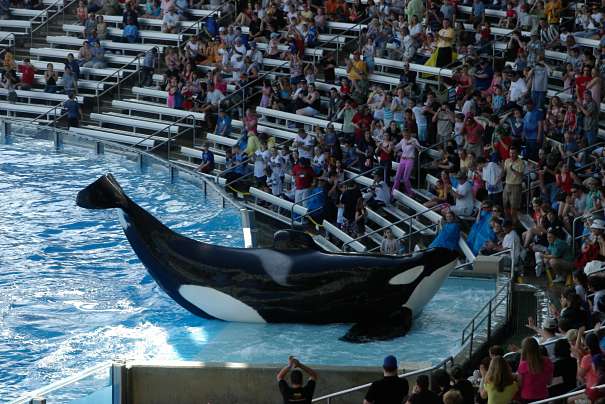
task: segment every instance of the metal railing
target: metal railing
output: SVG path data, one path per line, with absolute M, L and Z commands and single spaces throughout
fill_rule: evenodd
M 163 145 L 168 144 L 167 149 L 167 160 L 171 161 L 170 160 L 170 149 L 172 141 L 177 138 L 185 134 L 190 130 L 195 130 L 195 124 L 193 127 L 189 128 L 182 132 L 178 133 L 174 136 L 172 136 L 172 131 L 169 129 L 174 126 L 179 126 L 178 124 L 190 118 L 192 118 L 195 123 L 195 118 L 192 114 L 182 117 L 173 122 L 171 122 L 163 128 L 158 130 L 142 139 L 131 147 L 136 147 L 153 138 L 164 131 L 168 131 L 168 138 L 164 140 L 147 150 L 148 154 L 152 152 Z
M 27 404 L 31 403 L 33 399 L 39 398 L 43 398 L 49 394 L 54 392 L 64 387 L 81 381 L 88 377 L 105 370 L 108 371 L 112 368 L 112 362 L 103 362 L 83 370 L 75 374 L 57 381 L 48 385 L 25 394 L 19 398 L 9 403 L 10 404 Z
M 33 124 L 39 121 L 43 118 L 48 116 L 53 111 L 54 111 L 59 108 L 60 108 L 62 111 L 64 107 L 64 103 L 59 103 L 48 110 L 41 114 L 40 114 L 32 120 L 24 120 L 27 122 L 31 124 Z M 66 113 L 62 114 L 61 115 L 57 117 L 57 115 L 55 112 L 53 121 L 49 122 L 49 125 L 56 126 L 56 122 L 57 122 L 63 117 L 67 114 Z
M 138 54 L 129 62 L 125 64 L 111 74 L 105 77 L 96 84 L 95 89 L 95 97 L 97 101 L 97 113 L 100 113 L 100 97 L 101 97 L 111 91 L 117 86 L 117 98 L 120 99 L 120 92 L 122 83 L 128 80 L 135 74 L 140 74 L 141 66 L 141 59 L 145 54 Z M 126 68 L 134 64 L 136 62 L 136 69 L 132 71 L 129 75 L 123 78 L 123 73 L 127 70 Z M 114 76 L 116 76 L 116 82 L 106 89 L 104 89 L 105 83 Z M 155 48 L 159 52 L 159 46 L 155 46 L 147 51 L 152 52 L 150 51 Z M 99 94 L 99 88 L 103 91 Z M 139 81 L 140 83 L 140 76 Z
M 221 18 L 221 13 L 224 7 L 228 4 L 234 4 L 231 2 L 227 1 L 207 15 L 202 17 L 193 23 L 182 29 L 178 32 L 179 38 L 182 34 L 184 36 L 187 32 L 195 27 L 196 36 L 198 35 L 202 28 L 203 23 L 205 23 L 207 19 L 214 15 L 218 15 L 218 19 L 217 22 L 219 22 Z M 180 47 L 180 43 L 177 43 L 177 46 Z
M 48 6 L 43 10 L 36 16 L 31 19 L 32 27 L 30 31 L 30 48 L 33 44 L 33 40 L 34 34 L 44 27 L 46 28 L 46 35 L 48 35 L 48 24 L 60 14 L 61 14 L 64 22 L 64 18 L 65 10 L 67 9 L 77 2 L 79 0 L 72 0 L 66 4 L 64 4 L 64 0 L 58 0 Z M 33 24 L 38 22 L 36 20 L 41 17 L 40 24 L 34 28 Z M 51 14 L 51 10 L 56 8 L 56 12 Z
M 584 394 L 586 391 L 586 389 L 582 389 L 580 390 L 574 391 L 554 397 L 551 397 L 547 399 L 537 401 L 533 401 L 529 403 L 532 404 L 545 404 L 549 403 L 560 402 L 559 400 L 563 400 L 567 398 L 578 396 Z M 592 387 L 592 389 L 605 389 L 605 384 L 603 384 Z M 565 402 L 567 401 L 562 401 Z
M 16 43 L 16 35 L 13 33 L 5 33 L 7 34 L 1 37 L 0 38 L 0 43 L 7 41 L 6 42 L 8 43 L 8 47 L 13 51 L 11 52 L 13 56 L 15 55 Z
M 448 140 L 444 140 L 436 143 L 427 147 L 423 148 L 420 150 L 416 159 L 417 165 L 417 188 L 421 188 L 421 170 L 422 166 L 421 162 L 421 158 L 424 153 L 428 151 L 433 150 L 440 145 L 447 143 Z
M 340 397 L 368 388 L 373 383 L 366 383 L 368 384 L 361 385 L 326 395 L 312 399 L 312 403 L 323 402 L 331 404 L 333 398 Z M 405 378 L 425 374 L 441 368 L 446 369 L 448 364 L 453 365 L 455 359 L 451 356 L 430 367 L 425 368 L 397 375 L 401 378 Z
M 363 235 L 347 242 L 343 244 L 342 248 L 343 252 L 347 246 L 353 243 L 389 228 L 401 223 L 409 222 L 410 233 L 409 233 L 404 236 L 408 238 L 408 251 L 411 251 L 411 236 L 426 230 L 430 228 L 438 226 L 438 224 L 434 223 L 427 225 L 423 228 L 419 230 L 415 231 L 411 231 L 415 218 L 426 214 L 427 213 L 436 209 L 440 209 L 444 207 L 444 204 L 440 204 L 433 207 L 431 207 L 407 217 L 396 221 L 371 232 Z

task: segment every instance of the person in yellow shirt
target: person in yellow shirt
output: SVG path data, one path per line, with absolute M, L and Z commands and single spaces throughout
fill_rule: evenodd
M 452 63 L 453 55 L 453 51 L 452 46 L 455 39 L 455 32 L 451 25 L 450 21 L 447 19 L 442 20 L 442 29 L 438 31 L 437 36 L 437 50 L 436 67 L 444 67 Z
M 480 388 L 480 394 L 483 399 L 488 399 L 488 404 L 510 404 L 518 391 L 519 387 L 513 376 L 511 369 L 507 362 L 500 356 L 496 356 L 491 359 L 487 373 L 483 376 L 482 385 Z
M 562 9 L 562 4 L 561 0 L 549 0 L 545 6 L 544 12 L 547 19 L 548 24 L 560 24 L 560 16 Z
M 353 54 L 353 61 L 349 60 L 347 63 L 347 71 L 349 80 L 352 82 L 352 86 L 357 89 L 357 83 L 358 81 L 367 79 L 368 69 L 366 64 L 360 57 L 360 52 L 356 50 Z

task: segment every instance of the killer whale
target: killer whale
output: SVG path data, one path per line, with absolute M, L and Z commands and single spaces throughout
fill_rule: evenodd
M 129 198 L 112 174 L 106 174 L 79 192 L 76 201 L 77 206 L 89 209 L 106 209 L 117 208 L 120 222 L 133 249 L 156 282 L 177 303 L 192 313 L 205 318 L 229 321 L 327 324 L 325 323 L 356 323 L 344 339 L 360 343 L 370 339 L 383 339 L 403 335 L 410 329 L 412 316 L 418 315 L 453 270 L 458 255 L 454 251 L 438 248 L 421 251 L 405 256 L 385 256 L 368 254 L 336 253 L 323 250 L 305 233 L 293 231 L 277 232 L 274 248 L 256 248 L 248 249 L 217 246 L 190 239 L 171 230 Z M 378 324 L 394 326 L 386 332 Z

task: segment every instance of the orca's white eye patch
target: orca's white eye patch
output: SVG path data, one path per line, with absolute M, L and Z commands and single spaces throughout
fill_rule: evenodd
M 412 268 L 401 273 L 393 277 L 389 281 L 389 285 L 400 285 L 409 284 L 413 282 L 421 275 L 424 270 L 424 266 L 420 265 Z

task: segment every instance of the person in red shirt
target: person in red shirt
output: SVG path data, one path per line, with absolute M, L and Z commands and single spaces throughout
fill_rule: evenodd
M 591 74 L 591 70 L 589 66 L 584 66 L 581 74 L 576 75 L 575 81 L 576 87 L 576 96 L 578 100 L 583 100 L 585 95 L 587 83 L 592 79 Z
M 363 105 L 359 111 L 355 113 L 352 119 L 352 123 L 355 128 L 354 134 L 355 144 L 359 144 L 363 138 L 366 131 L 368 131 L 372 122 L 373 118 L 369 111 L 368 105 Z
M 34 66 L 30 62 L 30 58 L 25 58 L 23 64 L 18 67 L 18 70 L 21 74 L 21 81 L 17 85 L 17 87 L 24 90 L 28 90 L 32 87 L 34 82 L 35 70 Z
M 498 142 L 494 144 L 494 148 L 498 155 L 500 161 L 505 161 L 511 156 L 509 151 L 512 144 L 512 138 L 509 134 L 504 131 L 500 131 L 498 134 L 501 136 Z
M 484 129 L 474 118 L 471 114 L 466 120 L 462 132 L 465 138 L 465 148 L 469 153 L 473 153 L 475 157 L 483 156 L 483 135 Z
M 294 165 L 292 169 L 292 174 L 295 179 L 295 203 L 304 206 L 306 201 L 304 201 L 309 194 L 315 173 L 311 167 L 309 159 L 305 158 L 300 158 L 297 164 Z

